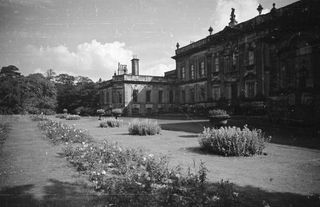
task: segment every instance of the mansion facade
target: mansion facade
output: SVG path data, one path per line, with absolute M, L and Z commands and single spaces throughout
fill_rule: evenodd
M 215 34 L 210 26 L 208 36 L 181 48 L 178 42 L 173 58 L 176 62 L 176 69 L 165 73 L 165 77 L 147 76 L 139 76 L 139 61 L 136 57 L 132 59 L 132 73 L 128 74 L 125 66 L 119 64 L 118 73 L 114 75 L 112 79 L 101 83 L 101 92 L 100 105 L 105 108 L 126 108 L 129 115 L 154 113 L 175 111 L 182 108 L 210 108 L 217 107 L 222 104 L 230 106 L 237 106 L 245 104 L 267 102 L 267 100 L 282 100 L 286 106 L 304 106 L 308 108 L 312 107 L 316 110 L 320 103 L 320 20 L 320 2 L 316 0 L 301 0 L 282 8 L 272 8 L 268 14 L 261 14 L 262 6 L 258 6 L 258 16 L 242 23 L 237 23 L 234 8 L 231 12 L 229 25 Z

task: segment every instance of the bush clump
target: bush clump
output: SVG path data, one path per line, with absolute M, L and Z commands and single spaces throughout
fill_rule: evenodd
M 129 128 L 128 128 L 130 136 L 131 135 L 152 135 L 159 134 L 161 130 L 161 128 L 157 122 L 158 121 L 154 121 L 147 119 L 145 120 L 134 120 L 133 122 L 129 123 Z
M 245 125 L 243 129 L 236 127 L 222 127 L 218 129 L 212 128 L 213 129 L 208 128 L 204 128 L 204 130 L 199 136 L 199 141 L 201 148 L 209 152 L 216 154 L 227 156 L 249 156 L 257 154 L 262 154 L 262 152 L 265 147 L 265 143 L 271 141 L 271 137 L 264 138 L 264 135 L 260 129 L 255 129 L 251 130 Z
M 115 108 L 114 110 L 113 108 L 111 112 L 112 114 L 115 118 L 119 117 L 123 115 L 123 109 L 121 108 Z
M 114 118 L 110 118 L 106 119 L 101 122 L 100 121 L 100 126 L 101 128 L 114 127 L 121 127 L 123 124 L 123 120 L 118 119 Z
M 66 120 L 80 120 L 81 117 L 78 115 L 67 115 L 66 118 Z
M 219 109 L 214 109 L 209 111 L 209 116 L 229 116 L 227 112 L 225 110 Z
M 88 134 L 87 130 L 77 129 L 73 126 L 71 126 L 50 120 L 47 121 L 45 121 L 39 122 L 38 126 L 52 142 L 56 143 L 63 142 L 70 142 L 77 143 L 88 142 L 92 140 L 92 137 Z
M 4 142 L 7 137 L 7 135 L 9 131 L 9 123 L 7 122 L 0 122 L 0 148 L 1 146 Z M 2 120 L 0 120 L 0 121 L 4 121 Z
M 66 119 L 68 115 L 69 114 L 56 114 L 56 116 L 54 117 L 61 119 Z

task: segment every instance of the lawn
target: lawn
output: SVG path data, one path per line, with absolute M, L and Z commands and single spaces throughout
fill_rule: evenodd
M 129 135 L 127 128 L 128 123 L 134 118 L 122 118 L 125 125 L 121 128 L 99 128 L 99 122 L 97 117 L 87 117 L 77 121 L 63 120 L 59 120 L 69 124 L 73 124 L 77 127 L 87 129 L 97 142 L 105 140 L 118 143 L 124 146 L 131 147 L 141 147 L 153 153 L 159 153 L 169 155 L 172 166 L 179 165 L 185 167 L 195 164 L 199 164 L 201 160 L 205 162 L 209 172 L 208 177 L 210 181 L 215 182 L 222 179 L 231 181 L 240 187 L 245 187 L 260 188 L 267 191 L 274 192 L 291 193 L 305 195 L 309 195 L 313 193 L 320 194 L 320 150 L 272 143 L 266 146 L 265 151 L 267 155 L 248 157 L 225 157 L 208 154 L 203 153 L 199 148 L 197 133 L 200 133 L 204 126 L 210 126 L 207 120 L 177 120 L 157 119 L 163 129 L 160 135 L 148 136 L 133 136 Z M 288 141 L 288 137 L 281 138 L 282 134 L 277 131 L 272 131 L 276 136 L 275 141 L 281 143 Z M 290 136 L 287 129 L 285 136 Z M 273 128 L 268 128 L 271 132 Z M 237 120 L 234 122 L 241 122 Z
M 123 146 L 133 148 L 143 148 L 153 154 L 164 154 L 169 156 L 171 166 L 181 165 L 184 169 L 189 166 L 199 165 L 202 160 L 208 169 L 208 181 L 214 185 L 222 179 L 235 184 L 235 190 L 241 194 L 242 204 L 246 206 L 267 206 L 263 203 L 273 206 L 314 206 L 313 204 L 320 201 L 318 197 L 313 201 L 315 197 L 309 198 L 310 194 L 320 194 L 320 151 L 316 149 L 304 148 L 297 144 L 304 141 L 295 142 L 295 146 L 271 143 L 265 149 L 266 155 L 247 157 L 224 157 L 205 153 L 200 150 L 197 134 L 201 132 L 203 126 L 212 126 L 206 120 L 200 119 L 193 120 L 173 119 L 157 119 L 163 129 L 159 135 L 149 136 L 133 136 L 128 133 L 128 123 L 134 119 L 125 117 L 123 127 L 117 128 L 100 128 L 98 117 L 83 117 L 79 120 L 67 120 L 50 117 L 50 119 L 63 122 L 81 129 L 87 129 L 97 143 L 105 140 L 118 143 Z M 103 204 L 103 195 L 94 193 L 87 183 L 84 177 L 76 173 L 74 168 L 65 160 L 61 154 L 63 145 L 53 145 L 41 135 L 36 122 L 31 122 L 28 117 L 23 116 L 13 122 L 9 135 L 2 147 L 0 159 L 1 203 L 9 206 L 11 202 L 27 206 L 48 205 L 62 206 L 93 205 Z M 265 127 L 279 137 L 275 141 L 286 143 L 294 130 L 284 130 L 284 135 L 273 130 L 267 124 Z M 241 124 L 246 121 L 238 119 L 229 122 Z M 249 126 L 258 122 L 248 122 Z

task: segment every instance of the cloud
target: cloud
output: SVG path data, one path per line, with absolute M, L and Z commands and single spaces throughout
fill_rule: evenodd
M 38 48 L 34 46 L 30 45 L 26 48 L 32 58 L 32 66 L 38 71 L 45 71 L 51 67 L 56 73 L 66 73 L 74 75 L 79 75 L 86 76 L 94 80 L 98 80 L 101 76 L 102 79 L 110 79 L 113 74 L 117 69 L 118 62 L 129 65 L 133 52 L 125 48 L 125 43 L 117 42 L 107 43 L 103 44 L 93 39 L 90 43 L 83 43 L 78 45 L 75 51 L 70 51 L 68 47 L 61 45 L 54 47 L 42 47 Z
M 158 64 L 156 65 L 151 67 L 147 69 L 146 68 L 146 72 L 150 75 L 151 74 L 155 76 L 164 76 L 164 73 L 168 71 L 176 69 L 175 68 L 175 64 L 169 64 L 171 65 L 163 64 Z
M 244 21 L 248 20 L 258 15 L 258 11 L 256 10 L 259 4 L 259 0 L 247 0 L 243 1 L 235 0 L 218 0 L 214 15 L 210 18 L 213 20 L 214 24 L 214 31 L 217 32 L 223 29 L 223 28 L 229 24 L 230 20 L 231 8 L 235 8 L 235 13 L 237 22 L 240 23 Z M 264 8 L 263 13 L 267 13 L 269 10 Z

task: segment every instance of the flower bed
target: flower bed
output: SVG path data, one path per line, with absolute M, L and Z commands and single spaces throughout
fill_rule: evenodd
M 99 125 L 101 128 L 114 127 L 119 127 L 123 126 L 123 120 L 118 119 L 114 118 L 110 118 L 106 119 L 99 123 L 101 124 Z
M 261 130 L 257 129 L 250 130 L 246 126 L 242 129 L 235 127 L 221 127 L 220 129 L 208 128 L 204 128 L 204 131 L 198 136 L 200 137 L 199 141 L 201 148 L 212 153 L 227 156 L 248 156 L 258 154 L 262 154 L 262 152 L 265 147 L 265 143 L 270 141 L 272 137 L 265 138 Z
M 7 137 L 8 131 L 9 133 L 9 124 L 10 123 L 6 122 L 1 123 L 0 121 L 0 146 L 1 148 L 1 144 L 4 143 L 4 142 Z M 3 121 L 2 119 L 1 121 Z
M 127 206 L 130 202 L 130 206 L 235 206 L 238 202 L 238 194 L 233 191 L 233 185 L 228 182 L 221 181 L 216 188 L 212 188 L 207 182 L 207 169 L 202 162 L 199 167 L 190 168 L 185 172 L 178 166 L 174 168 L 169 168 L 169 163 L 166 156 L 155 156 L 140 149 L 124 148 L 117 144 L 105 142 L 99 143 L 89 142 L 88 135 L 82 130 L 77 130 L 57 122 L 49 121 L 43 122 L 39 122 L 39 126 L 52 141 L 56 143 L 65 142 L 67 144 L 64 150 L 64 154 L 68 161 L 74 165 L 78 171 L 88 176 L 89 180 L 94 184 L 96 190 L 103 192 L 107 195 L 103 198 L 106 203 L 116 206 Z M 79 136 L 84 137 L 79 140 Z
M 123 148 L 117 144 L 111 144 L 106 141 L 101 144 L 85 143 L 75 146 L 70 144 L 65 150 L 65 155 L 68 161 L 72 163 L 80 172 L 89 175 L 90 181 L 94 183 L 96 190 L 102 191 L 107 194 L 107 203 L 111 203 L 117 206 L 125 206 L 129 203 L 133 206 L 209 206 L 217 205 L 218 206 L 227 206 L 224 201 L 228 200 L 228 204 L 235 204 L 237 197 L 233 190 L 232 184 L 225 182 L 220 182 L 218 189 L 214 190 L 207 185 L 206 180 L 207 170 L 202 162 L 198 169 L 190 169 L 184 174 L 179 166 L 171 170 L 168 166 L 168 160 L 165 156 L 159 157 L 152 154 L 148 154 L 141 150 Z
M 152 121 L 147 119 L 145 120 L 134 120 L 133 122 L 129 123 L 129 129 L 128 127 L 129 133 L 129 134 L 134 135 L 152 135 L 159 134 L 161 130 L 160 126 L 159 125 L 156 121 Z
M 75 127 L 66 125 L 59 122 L 55 122 L 50 120 L 46 121 L 39 122 L 38 126 L 46 135 L 51 141 L 55 143 L 64 142 L 71 142 L 78 143 L 87 142 L 91 140 L 92 138 L 88 133 L 86 130 L 76 129 Z

